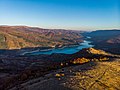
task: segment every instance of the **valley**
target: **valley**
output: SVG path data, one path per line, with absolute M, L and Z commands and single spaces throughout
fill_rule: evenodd
M 108 89 L 119 90 L 120 86 L 119 82 L 120 63 L 120 51 L 119 53 L 120 47 L 119 48 L 120 40 L 119 38 L 120 32 L 119 30 L 101 30 L 90 32 L 86 32 L 70 30 L 51 30 L 25 26 L 0 26 L 0 82 L 0 89 L 3 90 L 33 90 L 33 88 L 36 90 L 55 90 L 53 89 L 60 90 L 94 90 L 96 89 L 101 90 Z M 108 33 L 106 34 L 103 33 Z
M 120 90 L 120 4 L 119 0 L 0 0 L 0 90 Z

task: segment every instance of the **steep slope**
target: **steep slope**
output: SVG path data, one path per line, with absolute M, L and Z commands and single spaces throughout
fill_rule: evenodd
M 64 30 L 55 30 L 43 29 L 34 27 L 20 26 L 0 26 L 0 49 L 16 49 L 32 47 L 52 47 L 59 46 L 57 47 L 67 45 L 78 44 L 78 42 L 82 42 L 82 36 L 80 36 L 80 32 L 76 31 Z
M 55 88 L 60 88 L 60 90 L 66 88 L 69 90 L 69 89 L 78 90 L 75 88 L 81 89 L 81 88 L 90 90 L 89 89 L 93 90 L 90 88 L 96 89 L 97 87 L 93 87 L 96 82 L 103 79 L 102 83 L 106 85 L 102 86 L 101 84 L 100 88 L 98 87 L 98 89 L 103 88 L 106 88 L 106 86 L 109 88 L 119 88 L 119 71 L 120 57 L 119 55 L 115 55 L 99 50 L 92 48 L 87 48 L 89 49 L 84 49 L 74 54 L 67 54 L 69 55 L 63 54 L 41 55 L 33 56 L 20 56 L 2 55 L 0 59 L 0 71 L 1 69 L 0 76 L 0 89 L 4 89 L 13 88 L 10 90 L 14 90 L 18 89 L 23 90 L 25 89 L 30 90 L 34 88 L 40 90 L 38 89 L 45 90 L 52 90 Z M 104 82 L 105 79 L 105 81 L 108 79 L 113 80 L 113 82 Z M 102 76 L 104 76 L 105 74 L 105 77 L 101 79 L 98 79 Z M 115 85 L 116 82 L 118 82 L 116 86 Z M 118 78 L 114 78 L 114 76 L 116 77 Z M 61 70 L 56 70 L 59 69 Z M 112 79 L 110 78 L 113 77 Z M 96 83 L 99 84 L 101 83 Z M 59 63 L 58 61 L 59 59 Z
M 93 62 L 82 65 L 74 66 L 61 69 L 49 74 L 48 74 L 43 77 L 32 80 L 29 81 L 20 85 L 19 88 L 21 87 L 22 90 L 26 89 L 29 90 L 62 90 L 119 90 L 120 88 L 120 69 L 119 65 L 120 63 L 120 59 L 116 60 L 116 58 L 114 62 L 99 62 L 93 63 Z M 10 90 L 16 90 L 16 88 L 14 88 Z
M 93 31 L 93 32 L 86 34 L 91 37 L 90 40 L 94 42 L 92 43 L 96 46 L 95 47 L 109 52 L 117 54 L 120 54 L 120 30 L 96 30 L 98 31 Z
M 33 79 L 23 83 L 9 90 L 14 90 L 18 89 L 25 90 L 23 89 L 31 90 L 35 89 L 36 90 L 119 90 L 120 86 L 120 66 L 120 57 L 119 55 L 115 55 L 107 53 L 101 50 L 99 50 L 92 48 L 87 48 L 89 49 L 85 49 L 75 54 L 76 56 L 80 56 L 79 54 L 83 54 L 84 51 L 85 55 L 82 55 L 84 57 L 77 57 L 82 59 L 77 60 L 75 56 L 75 59 L 70 61 L 70 63 L 67 63 L 67 67 L 64 67 L 65 64 L 64 63 L 60 64 L 63 68 L 58 70 L 55 70 L 44 75 L 44 76 Z M 88 60 L 88 63 L 84 62 L 80 62 L 82 61 L 80 60 Z M 107 59 L 101 60 L 101 57 L 105 57 L 109 59 Z M 73 65 L 70 64 L 73 60 L 73 63 Z M 86 56 L 86 54 L 88 55 L 89 57 L 87 57 Z M 90 58 L 90 55 L 92 57 Z M 76 63 L 74 63 L 75 60 Z M 76 65 L 74 65 L 74 64 L 78 64 Z M 84 58 L 85 57 L 86 57 L 86 59 Z

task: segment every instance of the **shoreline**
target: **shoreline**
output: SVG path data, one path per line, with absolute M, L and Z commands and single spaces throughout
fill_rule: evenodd
M 51 52 L 55 50 L 62 50 L 63 49 L 76 47 L 79 46 L 77 47 L 81 46 L 81 50 L 83 45 L 84 46 L 86 46 L 86 48 L 89 48 L 85 45 L 84 44 L 84 43 L 88 42 L 88 46 L 89 44 L 91 48 L 91 41 L 85 40 L 84 41 L 77 44 L 72 45 L 74 44 L 70 45 L 68 45 L 60 47 L 56 47 L 52 48 L 52 47 L 48 49 L 44 49 L 40 50 L 39 49 L 32 51 L 23 53 L 22 55 L 24 55 L 28 54 L 29 55 L 30 53 L 30 56 L 33 52 L 33 54 L 39 52 L 37 53 L 42 52 L 44 52 L 42 53 L 47 52 L 51 51 Z M 56 53 L 58 52 L 53 52 Z M 84 49 L 85 47 L 83 47 Z M 46 53 L 46 54 L 47 54 L 48 53 Z
M 67 47 L 71 47 L 78 46 L 80 45 L 80 42 L 78 45 L 76 44 L 69 45 L 58 47 L 56 47 L 52 48 L 54 47 L 49 47 L 49 49 L 41 49 L 40 51 L 39 46 L 37 50 L 29 51 L 25 52 L 19 55 L 21 55 L 30 54 L 35 52 L 39 52 L 37 51 L 41 52 L 45 52 L 50 51 L 57 48 L 58 49 L 63 49 Z M 83 43 L 83 42 L 82 41 L 82 43 Z

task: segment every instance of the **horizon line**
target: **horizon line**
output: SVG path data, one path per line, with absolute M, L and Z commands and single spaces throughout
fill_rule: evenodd
M 46 28 L 41 26 L 37 26 L 25 25 L 20 24 L 18 25 L 0 25 L 1 26 L 8 26 L 9 28 L 9 26 L 13 27 L 17 26 L 30 27 L 38 28 L 45 29 L 51 29 L 55 30 L 53 29 L 60 30 L 69 30 L 82 31 L 91 31 L 104 30 L 120 30 L 120 28 L 108 28 L 104 29 L 106 28 L 102 29 L 104 28 L 98 29 L 94 29 L 96 28 L 92 29 L 94 28 L 88 29 L 87 28 L 85 29 L 85 27 L 81 27 L 84 28 L 84 29 L 76 29 L 62 28 Z

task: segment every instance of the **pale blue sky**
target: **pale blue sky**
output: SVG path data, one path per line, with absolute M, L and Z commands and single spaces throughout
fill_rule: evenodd
M 83 30 L 100 29 L 109 29 L 118 28 L 120 27 L 119 23 L 120 25 L 120 0 L 0 0 L 0 25 L 18 25 L 37 26 L 43 28 L 53 28 L 76 29 L 80 30 L 85 29 Z

